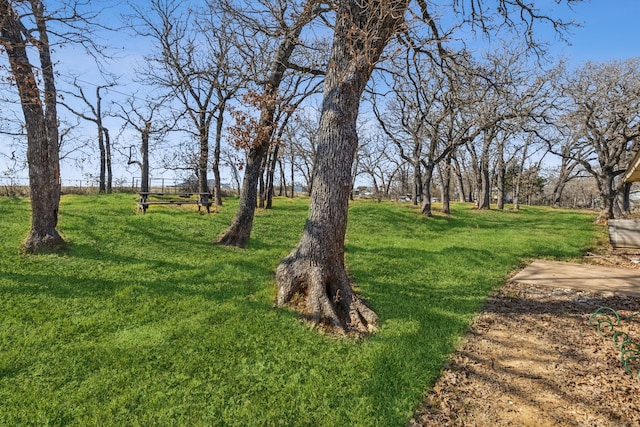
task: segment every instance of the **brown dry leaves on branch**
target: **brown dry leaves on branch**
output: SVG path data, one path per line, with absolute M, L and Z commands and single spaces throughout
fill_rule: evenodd
M 265 123 L 261 122 L 261 117 L 251 115 L 246 110 L 230 108 L 230 114 L 235 121 L 235 125 L 228 128 L 231 136 L 230 143 L 238 149 L 250 149 L 253 145 L 261 143 L 261 141 L 273 139 L 271 143 L 276 144 L 280 142 L 272 138 L 273 132 L 277 124 L 269 121 Z M 242 96 L 243 103 L 253 110 L 260 112 L 264 109 L 275 108 L 275 105 L 280 105 L 282 109 L 288 108 L 277 94 L 272 95 L 250 91 Z
M 614 346 L 611 339 L 602 337 L 589 324 L 589 316 L 603 305 L 618 310 L 622 317 L 640 310 L 640 298 L 608 295 L 584 291 L 509 283 L 489 299 L 485 308 L 473 324 L 470 331 L 443 371 L 442 375 L 411 422 L 411 426 L 616 426 L 640 426 L 640 380 L 627 374 L 623 368 L 619 352 Z M 624 330 L 636 338 L 640 336 L 640 318 L 636 317 L 626 325 Z

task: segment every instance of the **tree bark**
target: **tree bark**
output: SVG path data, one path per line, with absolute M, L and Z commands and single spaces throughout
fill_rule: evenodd
M 266 209 L 272 209 L 273 201 L 274 189 L 274 185 L 275 171 L 277 166 L 279 149 L 279 145 L 276 145 L 273 150 L 271 157 L 267 163 L 268 164 L 267 175 L 267 179 L 266 192 L 267 190 L 266 199 Z
M 275 101 L 277 93 L 291 56 L 299 41 L 298 39 L 304 27 L 315 17 L 318 12 L 315 0 L 307 0 L 303 10 L 285 36 L 278 48 L 265 87 L 264 94 L 267 101 L 261 109 L 256 140 L 252 144 L 248 153 L 238 210 L 230 226 L 224 234 L 218 239 L 218 243 L 230 246 L 234 246 L 243 248 L 247 246 L 251 231 L 256 206 L 257 186 L 260 175 L 260 169 L 268 152 L 274 129 L 274 119 L 277 106 Z
M 276 273 L 278 288 L 277 305 L 291 304 L 315 324 L 324 324 L 343 332 L 366 333 L 376 330 L 378 316 L 353 291 L 345 269 L 344 250 L 349 195 L 351 191 L 352 166 L 358 143 L 356 127 L 360 98 L 374 66 L 388 41 L 402 23 L 407 1 L 386 2 L 349 0 L 340 2 L 337 11 L 333 46 L 325 80 L 323 104 L 318 133 L 318 143 L 309 215 L 300 243 L 280 264 Z
M 493 137 L 493 132 L 485 131 L 484 133 L 484 137 L 482 153 L 480 157 L 480 163 L 479 167 L 480 171 L 480 191 L 478 199 L 478 209 L 490 209 L 491 193 L 491 178 L 489 162 L 489 150 Z
M 231 225 L 227 231 L 219 238 L 218 243 L 225 245 L 243 248 L 247 246 L 251 231 L 256 204 L 257 192 L 257 184 L 260 174 L 263 159 L 268 149 L 268 144 L 261 144 L 250 149 L 245 167 L 244 176 L 241 189 L 238 210 Z
M 442 212 L 447 215 L 450 215 L 451 211 L 450 207 L 451 195 L 451 191 L 452 159 L 453 151 L 447 155 L 443 169 L 442 176 L 442 203 L 443 205 Z
M 630 197 L 632 184 L 630 183 L 624 183 L 623 185 L 622 192 L 622 196 L 621 205 L 622 213 L 625 217 L 631 214 L 631 206 Z
M 601 179 L 598 182 L 598 187 L 600 191 L 600 195 L 602 202 L 602 206 L 598 220 L 602 221 L 615 218 L 614 206 L 617 193 L 614 184 L 615 174 L 609 170 L 603 170 Z
M 223 129 L 224 114 L 225 108 L 222 106 L 216 119 L 216 130 L 214 150 L 214 154 L 212 162 L 212 169 L 214 176 L 214 201 L 217 206 L 222 206 L 223 204 L 221 190 L 220 162 L 222 133 Z
M 258 208 L 265 208 L 265 174 L 267 165 L 269 161 L 269 156 L 268 151 L 263 158 L 258 181 Z
M 149 192 L 149 142 L 152 122 L 146 120 L 144 129 L 141 135 L 141 154 L 142 158 L 141 171 L 141 192 Z
M 452 154 L 453 158 L 453 161 L 455 165 L 455 169 L 454 173 L 458 187 L 459 195 L 459 202 L 465 202 L 470 201 L 467 195 L 465 188 L 462 172 L 461 164 L 456 157 Z
M 25 121 L 27 137 L 27 156 L 29 167 L 30 193 L 32 214 L 30 231 L 22 247 L 26 253 L 45 253 L 58 251 L 66 247 L 66 243 L 57 231 L 58 213 L 60 197 L 60 180 L 58 130 L 53 64 L 50 56 L 48 36 L 44 14 L 44 7 L 40 1 L 32 1 L 31 4 L 39 35 L 38 50 L 44 91 L 42 99 L 32 66 L 27 55 L 26 42 L 23 38 L 20 30 L 21 24 L 18 16 L 7 0 L 0 0 L 0 38 L 8 57 L 11 70 L 18 90 Z
M 280 159 L 279 158 L 278 163 L 280 174 L 279 192 L 279 196 L 281 196 L 288 197 L 287 190 L 285 174 L 284 166 L 282 160 Z
M 421 168 L 420 159 L 414 155 L 413 162 L 413 182 L 411 198 L 412 205 L 417 206 L 419 202 L 422 202 L 423 198 L 423 180 Z
M 100 158 L 99 179 L 99 193 L 106 193 L 106 154 L 102 132 L 98 131 L 98 142 Z
M 553 189 L 552 198 L 552 203 L 554 207 L 561 207 L 562 197 L 566 185 L 570 178 L 573 168 L 569 169 L 568 167 L 569 161 L 566 157 L 562 157 L 561 164 L 559 171 L 558 177 Z M 577 163 L 573 163 L 574 165 Z
M 199 155 L 197 168 L 198 176 L 198 193 L 208 193 L 209 191 L 207 169 L 208 171 L 209 149 L 209 135 L 210 119 L 206 111 L 200 111 L 198 117 L 199 130 L 198 133 L 200 150 Z
M 505 205 L 506 193 L 505 186 L 506 188 L 506 167 L 504 159 L 504 141 L 501 137 L 498 143 L 497 157 L 497 191 L 498 195 L 497 204 L 497 209 L 503 210 Z
M 112 166 L 111 145 L 110 136 L 107 128 L 102 127 L 102 130 L 104 134 L 105 147 L 106 159 L 106 174 L 107 172 L 106 179 L 107 177 L 106 184 L 106 191 L 108 194 L 112 194 L 113 177 Z
M 432 202 L 431 185 L 433 177 L 434 165 L 432 162 L 430 162 L 424 165 L 424 184 L 422 185 L 423 191 L 422 201 L 421 208 L 421 214 L 427 217 L 433 217 L 432 208 Z

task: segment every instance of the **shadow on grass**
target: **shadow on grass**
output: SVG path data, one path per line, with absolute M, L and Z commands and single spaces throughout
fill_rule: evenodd
M 632 297 L 610 296 L 566 289 L 554 289 L 515 284 L 510 284 L 487 300 L 483 314 L 476 323 L 467 340 L 452 358 L 441 383 L 417 414 L 417 418 L 430 421 L 420 425 L 446 424 L 445 420 L 461 417 L 484 425 L 499 424 L 511 413 L 514 417 L 508 416 L 510 423 L 521 424 L 536 418 L 539 425 L 572 425 L 579 419 L 586 425 L 637 425 L 640 413 L 635 407 L 629 406 L 630 398 L 640 390 L 636 377 L 625 374 L 618 352 L 611 339 L 613 332 L 605 328 L 605 337 L 601 337 L 587 320 L 600 306 L 614 307 L 629 314 L 637 309 L 640 299 Z M 490 414 L 485 414 L 487 402 L 495 402 Z M 439 401 L 447 401 L 447 413 L 443 414 Z

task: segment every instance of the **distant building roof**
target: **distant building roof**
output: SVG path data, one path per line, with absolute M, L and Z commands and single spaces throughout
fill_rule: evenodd
M 629 165 L 623 177 L 624 181 L 628 183 L 640 181 L 640 150 L 638 150 Z

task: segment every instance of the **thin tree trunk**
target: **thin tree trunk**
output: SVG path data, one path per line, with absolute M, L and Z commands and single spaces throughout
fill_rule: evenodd
M 423 179 L 421 169 L 421 165 L 419 159 L 414 157 L 413 172 L 413 184 L 411 197 L 412 199 L 412 205 L 417 206 L 423 199 Z
M 244 176 L 240 193 L 239 205 L 238 210 L 230 227 L 217 241 L 221 244 L 243 248 L 247 246 L 251 231 L 254 214 L 256 206 L 257 193 L 258 189 L 256 184 L 259 178 L 262 164 L 262 160 L 268 149 L 268 144 L 262 144 L 251 148 L 247 157 L 247 162 L 244 171 Z
M 294 165 L 295 157 L 292 153 L 291 160 L 290 176 L 291 180 L 291 198 L 295 198 L 295 189 L 294 191 L 295 183 L 294 179 L 295 173 Z M 308 188 L 309 194 L 310 195 L 311 194 L 311 190 L 312 184 L 310 181 L 308 184 L 309 190 Z
M 216 133 L 215 138 L 214 153 L 212 161 L 212 169 L 214 177 L 214 201 L 217 206 L 223 206 L 221 187 L 220 167 L 221 145 L 224 116 L 225 107 L 221 107 L 219 114 L 216 120 Z
M 468 201 L 466 192 L 464 184 L 464 179 L 462 173 L 460 162 L 458 161 L 456 157 L 453 157 L 453 161 L 455 164 L 455 169 L 454 173 L 455 175 L 459 193 L 459 202 L 466 202 Z
M 279 196 L 281 196 L 288 197 L 286 183 L 285 171 L 283 163 L 281 159 L 280 160 L 279 158 L 278 163 L 280 174 Z
M 501 137 L 498 146 L 497 182 L 498 195 L 497 204 L 497 208 L 502 211 L 504 208 L 506 196 L 506 189 L 505 191 L 506 184 L 505 180 L 506 174 L 506 168 L 504 160 L 504 142 Z
M 199 124 L 200 128 L 199 133 L 199 140 L 200 150 L 197 167 L 198 183 L 198 193 L 208 193 L 209 191 L 207 170 L 208 172 L 209 148 L 209 125 L 207 122 L 207 115 L 204 111 L 199 113 Z
M 111 151 L 110 136 L 107 128 L 102 128 L 104 135 L 105 146 L 106 160 L 106 192 L 110 195 L 112 192 L 113 177 L 112 168 L 112 160 Z
M 99 176 L 99 193 L 106 193 L 106 151 L 104 141 L 104 136 L 101 128 L 98 126 L 98 142 L 100 159 Z
M 518 169 L 514 187 L 514 191 L 513 210 L 518 210 L 520 206 L 520 201 L 522 189 L 522 179 L 524 172 L 525 162 L 527 157 L 528 149 L 528 144 L 526 144 L 523 149 L 523 153 L 521 161 L 520 161 Z
M 267 193 L 266 198 L 266 209 L 272 209 L 274 192 L 274 184 L 275 172 L 278 160 L 279 145 L 275 145 L 272 156 L 268 165 L 267 176 L 267 184 L 266 189 Z
M 421 207 L 421 212 L 423 216 L 429 217 L 433 217 L 432 208 L 432 203 L 431 184 L 433 177 L 434 164 L 430 163 L 430 164 L 425 165 L 424 170 L 423 199 Z
M 264 92 L 267 101 L 261 109 L 256 139 L 249 150 L 240 197 L 239 207 L 231 225 L 223 235 L 219 238 L 218 243 L 231 246 L 246 247 L 249 240 L 256 206 L 257 186 L 260 175 L 260 170 L 268 151 L 274 129 L 274 119 L 277 106 L 275 101 L 276 95 L 283 78 L 290 58 L 299 41 L 298 39 L 304 26 L 308 24 L 315 16 L 318 11 L 315 0 L 308 0 L 289 33 L 285 35 L 274 58 Z
M 491 193 L 491 181 L 489 161 L 489 148 L 493 137 L 493 133 L 485 130 L 484 135 L 484 139 L 483 148 L 480 160 L 480 192 L 478 200 L 478 209 L 490 209 Z
M 452 166 L 451 168 L 452 157 L 451 159 L 452 154 L 451 153 L 447 156 L 442 175 L 442 202 L 443 206 L 442 210 L 444 214 L 449 215 L 451 212 L 450 208 L 451 190 L 451 175 Z
M 141 154 L 142 158 L 141 177 L 141 192 L 149 192 L 149 141 L 151 129 L 151 121 L 146 121 L 144 130 L 141 134 Z

